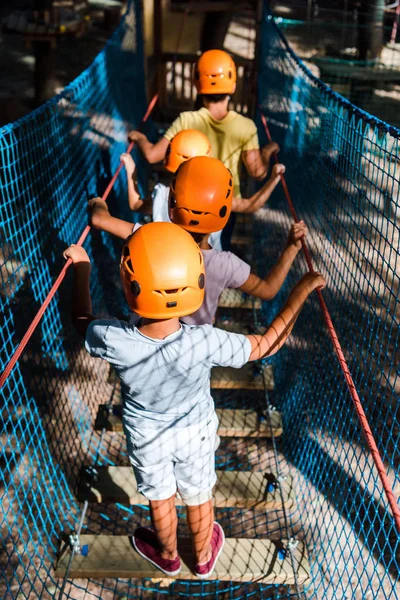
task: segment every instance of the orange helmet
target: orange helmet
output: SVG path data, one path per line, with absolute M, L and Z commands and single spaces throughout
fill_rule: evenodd
M 171 223 L 163 222 L 153 222 L 140 227 L 124 242 L 120 265 L 121 280 L 127 302 L 131 309 L 143 317 L 158 319 L 165 319 L 189 315 L 199 309 L 203 302 L 204 295 L 205 275 L 203 256 L 193 238 L 181 228 Z
M 208 50 L 201 55 L 195 67 L 194 76 L 194 82 L 198 93 L 203 94 L 233 94 L 236 86 L 236 68 L 233 59 L 225 52 L 221 50 Z
M 233 179 L 230 171 L 221 161 L 215 158 L 202 156 L 189 159 L 179 167 L 174 180 L 171 185 L 169 197 L 169 206 L 170 218 L 172 222 L 191 232 L 196 232 L 205 234 L 215 232 L 223 228 L 226 224 L 230 215 L 233 195 Z
M 175 173 L 181 164 L 190 158 L 197 156 L 211 156 L 211 146 L 207 136 L 203 133 L 197 130 L 189 129 L 191 130 L 184 130 L 176 134 L 170 142 L 167 151 L 164 162 L 165 168 L 170 172 Z

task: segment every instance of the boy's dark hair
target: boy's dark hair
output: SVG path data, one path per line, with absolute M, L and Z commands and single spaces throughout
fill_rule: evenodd
M 189 232 L 192 237 L 197 244 L 200 244 L 203 240 L 208 234 L 204 234 L 195 232 Z
M 206 101 L 210 103 L 223 101 L 224 100 L 231 95 L 227 94 L 203 94 L 202 96 Z

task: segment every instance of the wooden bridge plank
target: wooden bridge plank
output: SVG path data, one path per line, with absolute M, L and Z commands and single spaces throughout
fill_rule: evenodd
M 271 421 L 272 431 L 266 419 L 259 422 L 257 412 L 250 410 L 218 409 L 216 410 L 219 421 L 218 434 L 222 437 L 257 437 L 264 438 L 275 437 L 279 437 L 283 433 L 281 417 L 280 412 L 274 411 L 271 414 Z M 104 428 L 110 432 L 119 433 L 123 432 L 121 414 L 109 413 L 107 409 L 106 405 L 100 405 L 95 424 L 95 430 L 101 430 Z
M 283 556 L 280 551 L 287 543 L 283 541 L 276 542 L 266 539 L 234 539 L 228 538 L 210 579 L 228 581 L 255 581 L 264 583 L 292 585 L 296 582 L 289 553 Z M 140 556 L 133 548 L 129 536 L 81 535 L 80 539 L 81 545 L 88 545 L 88 556 L 76 555 L 72 559 L 69 578 L 160 578 L 161 572 Z M 178 545 L 179 552 L 183 563 L 181 572 L 176 578 L 161 577 L 168 579 L 191 580 L 196 579 L 189 566 L 193 561 L 190 540 L 180 539 Z M 310 571 L 304 543 L 299 543 L 293 553 L 298 582 L 302 584 L 310 577 Z M 55 577 L 64 577 L 69 559 L 69 550 L 59 559 L 55 572 Z
M 272 391 L 274 388 L 274 381 L 272 365 L 268 364 L 263 366 L 263 374 L 256 371 L 253 363 L 249 363 L 239 369 L 228 367 L 213 367 L 211 375 L 211 389 L 232 389 L 255 390 L 265 390 Z
M 271 488 L 269 491 L 267 478 L 263 472 L 239 471 L 223 471 L 217 470 L 217 482 L 213 494 L 216 508 L 255 508 L 275 510 L 282 508 L 283 503 L 288 508 L 293 506 L 295 499 L 293 488 L 293 479 L 289 476 L 281 482 L 281 491 L 277 488 Z M 128 505 L 148 505 L 148 500 L 137 491 L 137 486 L 132 467 L 110 466 L 96 468 L 98 476 L 97 481 L 88 483 L 83 473 L 78 492 L 78 499 L 83 501 L 87 499 L 90 503 L 118 503 Z M 182 500 L 177 495 L 176 502 L 177 506 L 184 506 Z

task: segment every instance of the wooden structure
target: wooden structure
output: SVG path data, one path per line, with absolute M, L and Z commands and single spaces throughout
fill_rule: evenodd
M 227 539 L 210 579 L 219 580 L 295 586 L 303 585 L 310 577 L 306 546 L 302 541 L 273 540 L 265 537 Z M 240 446 L 248 441 L 249 455 L 260 443 L 257 438 L 277 438 L 283 434 L 281 414 L 269 405 L 268 394 L 274 390 L 274 379 L 271 365 L 258 365 L 250 363 L 241 369 L 213 368 L 211 376 L 211 390 L 240 390 L 265 394 L 264 412 L 250 409 L 218 407 L 218 394 L 214 395 L 219 422 L 218 435 L 225 438 L 242 438 L 243 442 L 235 442 Z M 150 578 L 155 584 L 161 581 L 167 586 L 176 578 L 168 578 L 135 551 L 128 535 L 79 535 L 79 547 L 83 552 L 76 552 L 76 540 L 61 549 L 55 571 L 55 577 L 84 578 Z M 275 442 L 271 444 L 275 469 L 264 471 L 243 470 L 237 471 L 219 470 L 214 494 L 216 511 L 223 509 L 254 511 L 247 519 L 253 523 L 257 518 L 257 511 L 282 511 L 294 509 L 296 500 L 292 476 L 281 477 Z M 94 465 L 82 471 L 77 496 L 87 506 L 91 504 L 145 505 L 149 502 L 139 493 L 130 467 L 119 466 L 99 467 Z M 194 99 L 191 77 L 195 56 L 164 55 L 161 72 L 164 83 L 163 109 L 182 110 L 182 106 L 189 108 Z M 256 331 L 260 318 L 261 301 L 247 296 L 238 290 L 228 290 L 221 295 L 218 312 L 218 319 L 238 313 L 236 321 Z M 120 383 L 110 378 L 112 404 L 100 404 L 94 428 L 104 441 L 109 432 L 117 435 L 123 433 Z M 197 579 L 192 571 L 193 559 L 190 539 L 182 538 L 178 540 L 178 549 L 182 562 L 182 570 L 176 579 L 185 580 Z M 248 236 L 241 244 L 251 251 L 252 215 L 242 215 L 237 220 L 236 234 Z M 181 507 L 182 501 L 177 495 L 176 504 Z M 249 323 L 249 315 L 253 317 L 253 324 Z M 258 311 L 259 318 L 254 318 Z
M 86 14 L 87 6 L 87 0 L 33 0 L 33 10 L 18 11 L 7 16 L 2 23 L 5 32 L 22 35 L 27 45 L 33 47 L 35 58 L 34 85 L 35 93 L 35 104 L 39 105 L 51 98 L 54 94 L 55 49 L 59 38 L 66 35 L 80 36 L 85 29 L 88 18 Z
M 256 23 L 260 21 L 262 9 L 262 0 L 254 0 L 235 2 L 204 2 L 200 0 L 192 0 L 188 2 L 171 1 L 169 5 L 170 11 L 181 11 L 183 15 L 198 14 L 203 20 L 203 32 L 200 43 L 201 47 L 199 53 L 181 53 L 180 42 L 185 20 L 184 16 L 177 32 L 176 49 L 172 52 L 163 52 L 163 5 L 161 0 L 153 0 L 153 47 L 154 83 L 153 87 L 149 92 L 160 94 L 157 110 L 160 122 L 171 121 L 182 111 L 193 110 L 200 107 L 196 104 L 197 93 L 192 82 L 194 66 L 198 59 L 200 52 L 212 48 L 223 48 L 225 35 L 227 31 L 231 15 L 237 15 L 241 13 L 252 16 Z M 234 55 L 237 71 L 237 83 L 236 90 L 231 100 L 230 108 L 245 115 L 254 116 L 256 105 L 256 60 L 245 58 L 238 55 Z M 259 29 L 256 28 L 256 37 Z
M 296 582 L 289 554 L 285 550 L 288 542 L 263 539 L 232 539 L 228 538 L 213 573 L 208 580 L 237 581 L 256 581 L 262 583 L 270 583 L 291 585 Z M 88 546 L 88 556 L 74 555 L 69 573 L 70 578 L 103 578 L 107 577 L 130 578 L 168 578 L 139 555 L 133 548 L 129 536 L 82 535 L 80 539 L 82 546 Z M 184 580 L 198 580 L 191 570 L 192 560 L 190 539 L 180 540 L 178 544 L 178 550 L 183 563 L 181 572 L 176 578 Z M 298 583 L 305 583 L 309 577 L 309 568 L 305 546 L 300 542 L 294 552 L 294 561 Z M 69 551 L 63 554 L 58 562 L 55 573 L 56 578 L 64 576 L 69 560 Z
M 197 96 L 197 92 L 193 83 L 193 71 L 198 58 L 197 54 L 183 54 L 163 53 L 158 68 L 158 78 L 160 94 L 160 106 L 164 117 L 172 119 L 180 112 L 194 109 Z M 254 110 L 254 103 L 253 88 L 255 79 L 254 62 L 242 58 L 234 57 L 237 69 L 237 86 L 230 105 L 232 109 L 245 115 L 250 115 Z
M 271 412 L 271 423 L 264 419 L 254 410 L 233 409 L 218 409 L 216 410 L 219 421 L 218 435 L 222 437 L 254 437 L 261 438 L 278 437 L 283 434 L 282 423 L 280 414 L 276 411 Z M 100 431 L 104 430 L 109 432 L 118 433 L 123 433 L 121 406 L 113 406 L 113 411 L 109 412 L 107 405 L 100 405 L 95 422 L 95 430 Z
M 284 502 L 289 509 L 294 503 L 293 480 L 289 476 L 282 482 L 281 491 L 270 482 L 268 475 L 262 472 L 238 471 L 217 471 L 217 482 L 213 495 L 216 508 L 251 508 L 275 510 L 281 508 Z M 80 482 L 80 487 L 78 491 L 78 499 L 83 500 L 88 498 L 91 503 L 118 503 L 128 505 L 148 505 L 149 501 L 137 491 L 137 485 L 131 467 L 111 467 L 96 468 L 98 475 L 95 481 L 88 480 L 83 472 Z M 184 506 L 181 498 L 177 494 L 176 501 L 177 506 Z

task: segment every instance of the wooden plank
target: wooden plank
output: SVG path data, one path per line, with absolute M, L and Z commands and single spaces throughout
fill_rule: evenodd
M 270 391 L 274 389 L 274 381 L 272 365 L 264 365 L 264 376 L 260 373 L 255 372 L 254 365 L 248 362 L 244 367 L 237 369 L 230 367 L 216 367 L 212 369 L 211 378 L 211 389 L 224 389 L 263 390 L 265 389 Z
M 281 482 L 281 492 L 278 487 L 269 489 L 267 477 L 264 472 L 238 471 L 217 471 L 217 481 L 213 494 L 216 508 L 254 508 L 274 510 L 282 508 L 283 504 L 289 508 L 293 506 L 295 499 L 293 487 L 293 480 L 289 476 Z M 119 503 L 125 505 L 149 505 L 148 500 L 137 491 L 137 486 L 132 467 L 109 466 L 96 468 L 98 476 L 96 482 L 88 482 L 83 471 L 78 492 L 78 499 L 82 501 L 87 500 L 92 503 Z M 182 499 L 176 496 L 176 506 L 184 506 Z
M 274 541 L 267 539 L 237 539 L 227 538 L 222 552 L 210 579 L 226 581 L 256 581 L 262 583 L 294 585 L 295 579 L 289 552 L 282 553 L 287 543 L 283 541 Z M 129 536 L 91 535 L 80 535 L 80 544 L 88 546 L 88 556 L 76 555 L 72 558 L 69 579 L 84 578 L 160 578 L 161 572 L 140 556 L 133 548 Z M 182 562 L 182 569 L 178 577 L 172 578 L 163 575 L 164 579 L 197 580 L 190 568 L 193 562 L 190 540 L 182 539 L 177 542 Z M 300 541 L 292 554 L 299 584 L 303 584 L 310 578 L 310 572 L 305 545 Z M 55 577 L 64 577 L 69 559 L 68 549 L 58 561 L 55 572 Z
M 261 438 L 278 437 L 282 435 L 283 431 L 281 416 L 279 412 L 275 411 L 271 411 L 271 427 L 268 422 L 264 419 L 260 421 L 256 412 L 251 410 L 238 410 L 216 409 L 219 420 L 218 434 L 222 437 L 254 437 Z
M 272 431 L 266 420 L 259 421 L 257 413 L 251 410 L 215 409 L 219 420 L 218 434 L 222 437 L 261 437 L 259 438 L 279 437 L 283 431 L 281 417 L 279 412 L 275 411 L 271 412 L 271 419 Z M 117 433 L 123 432 L 121 416 L 121 407 L 117 405 L 114 410 L 119 409 L 119 414 L 111 413 L 108 412 L 106 405 L 100 405 L 94 428 L 101 431 L 104 427 L 107 431 Z
M 245 294 L 239 289 L 225 289 L 220 296 L 218 306 L 221 308 L 225 308 L 256 309 L 260 309 L 262 304 L 261 300 Z
M 261 371 L 255 363 L 248 363 L 239 369 L 228 367 L 216 367 L 212 369 L 211 376 L 211 389 L 233 389 L 256 390 L 265 390 L 272 391 L 274 388 L 274 378 L 272 365 L 268 364 L 264 365 Z M 121 401 L 120 384 L 117 380 L 112 402 Z M 114 374 L 108 377 L 110 382 L 114 381 Z

